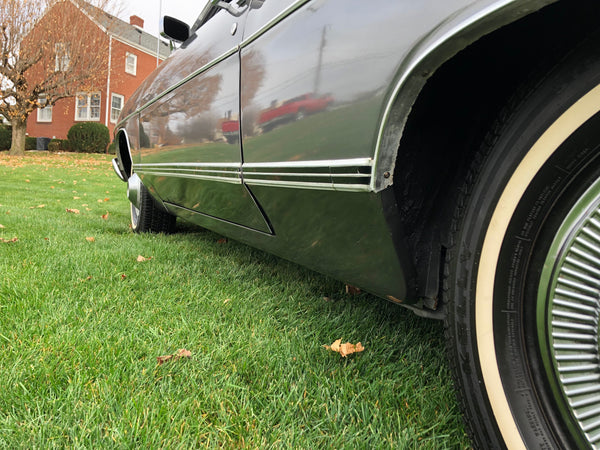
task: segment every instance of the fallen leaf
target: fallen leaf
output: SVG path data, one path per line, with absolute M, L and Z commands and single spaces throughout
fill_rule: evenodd
M 69 213 L 80 214 L 80 211 L 77 209 L 71 209 L 67 208 L 66 211 L 67 212 Z
M 356 344 L 352 344 L 348 342 L 343 344 L 341 343 L 341 339 L 338 339 L 331 344 L 331 346 L 325 344 L 323 347 L 329 350 L 340 353 L 341 357 L 346 357 L 351 354 L 364 351 L 364 348 L 360 341 Z
M 0 238 L 0 243 L 10 243 L 17 242 L 19 238 L 15 237 L 11 239 L 8 239 Z
M 105 199 L 102 201 L 107 202 L 111 199 L 107 198 L 103 198 Z
M 26 179 L 25 182 L 30 183 L 30 180 L 28 179 Z
M 37 208 L 44 208 L 47 206 L 44 204 L 40 204 L 42 205 L 38 205 Z
M 355 295 L 357 295 L 361 293 L 361 289 L 357 287 L 350 285 L 346 284 L 345 288 L 346 294 L 354 296 Z
M 6 227 L 1 224 L 0 225 L 0 229 L 4 228 Z
M 73 198 L 74 200 L 78 200 L 81 198 L 78 196 L 74 196 Z
M 228 298 L 224 300 L 223 304 L 226 304 L 230 302 L 231 300 Z
M 152 257 L 149 257 L 147 258 L 141 255 L 140 254 L 137 258 L 137 262 L 141 262 L 148 261 L 152 259 Z
M 126 275 L 125 274 L 121 274 L 121 278 L 122 280 L 126 279 Z
M 86 237 L 86 240 L 89 242 L 95 242 L 95 238 L 93 237 Z
M 219 244 L 224 244 L 228 242 L 226 238 L 220 238 L 222 239 L 218 239 L 217 242 Z
M 109 212 L 105 212 L 107 213 L 101 216 L 103 218 L 101 219 L 107 220 L 109 216 Z
M 167 361 L 171 360 L 175 361 L 182 358 L 190 358 L 192 354 L 191 353 L 191 352 L 185 349 L 180 349 L 175 353 L 170 355 L 166 355 L 157 357 L 157 361 L 159 365 L 160 365 Z

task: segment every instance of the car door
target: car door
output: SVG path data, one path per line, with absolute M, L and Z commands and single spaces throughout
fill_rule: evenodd
M 241 181 L 241 151 L 239 117 L 239 48 L 248 7 L 245 0 L 232 0 L 228 2 L 209 2 L 199 20 L 199 28 L 192 27 L 192 34 L 160 67 L 146 82 L 145 97 L 146 107 L 140 112 L 139 125 L 140 159 L 134 163 L 134 170 L 152 192 L 168 205 L 269 233 L 269 227 L 251 195 Z

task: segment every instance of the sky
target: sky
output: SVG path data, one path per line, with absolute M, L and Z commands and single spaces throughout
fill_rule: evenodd
M 154 35 L 158 34 L 159 21 L 161 5 L 161 0 L 118 0 L 121 12 L 117 15 L 123 20 L 129 22 L 130 15 L 136 15 L 145 20 L 144 30 Z M 162 0 L 162 16 L 169 15 L 177 18 L 191 25 L 193 24 L 206 2 L 205 0 Z

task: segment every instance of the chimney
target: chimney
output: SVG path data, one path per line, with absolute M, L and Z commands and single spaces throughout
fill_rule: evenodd
M 140 28 L 143 29 L 144 25 L 144 20 L 138 16 L 137 15 L 134 15 L 130 16 L 130 25 L 132 25 Z

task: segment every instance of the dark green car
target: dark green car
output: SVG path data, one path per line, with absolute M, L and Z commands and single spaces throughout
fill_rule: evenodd
M 165 16 L 164 33 L 179 47 L 143 84 L 125 106 L 116 132 L 117 156 L 113 164 L 118 175 L 128 183 L 133 231 L 171 232 L 176 216 L 333 276 L 406 307 L 423 316 L 446 320 L 450 360 L 472 438 L 482 448 L 596 448 L 600 440 L 600 365 L 598 339 L 600 296 L 600 2 L 581 0 L 373 0 L 366 2 L 342 0 L 211 0 L 193 25 Z

